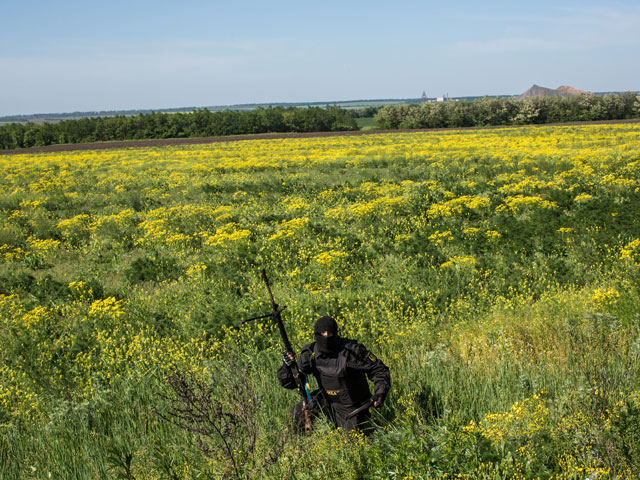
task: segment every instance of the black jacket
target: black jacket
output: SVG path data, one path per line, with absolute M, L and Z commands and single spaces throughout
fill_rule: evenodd
M 318 352 L 315 346 L 315 342 L 303 347 L 297 365 L 299 370 L 306 375 L 313 374 L 318 383 L 319 389 L 325 393 L 328 400 L 333 404 L 346 407 L 358 407 L 371 398 L 367 377 L 374 383 L 374 393 L 386 396 L 390 388 L 390 375 L 389 368 L 379 359 L 358 342 L 340 337 L 338 350 L 334 353 L 326 354 Z M 277 372 L 278 379 L 283 387 L 293 389 L 296 385 L 290 370 L 286 365 L 282 365 Z

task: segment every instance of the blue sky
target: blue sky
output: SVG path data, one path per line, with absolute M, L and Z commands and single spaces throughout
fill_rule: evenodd
M 564 84 L 591 91 L 640 90 L 640 1 L 609 2 L 569 1 L 448 1 L 334 1 L 314 2 L 254 1 L 138 0 L 84 1 L 0 0 L 0 115 L 81 111 L 223 105 L 246 103 L 323 101 L 419 97 L 424 89 L 429 97 L 510 94 L 520 94 L 534 84 L 554 88 Z

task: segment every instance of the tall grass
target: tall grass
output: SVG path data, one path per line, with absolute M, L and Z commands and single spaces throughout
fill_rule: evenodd
M 639 316 L 640 252 L 639 135 L 636 125 L 618 125 L 251 142 L 209 146 L 5 157 L 3 161 L 0 230 L 0 477 L 4 478 L 451 478 L 585 478 L 597 471 L 598 478 L 632 478 L 640 466 Z M 309 437 L 289 433 L 289 410 L 297 400 L 294 392 L 281 389 L 275 377 L 282 349 L 275 327 L 267 321 L 241 326 L 241 320 L 270 310 L 258 268 L 266 266 L 292 341 L 299 347 L 311 340 L 311 325 L 320 314 L 335 315 L 345 336 L 358 339 L 391 367 L 393 388 L 383 407 L 373 412 L 378 428 L 370 437 L 336 431 L 320 420 Z M 212 391 L 207 412 L 211 421 L 252 422 L 245 427 L 207 436 L 170 419 L 178 401 L 170 379 L 176 374 Z

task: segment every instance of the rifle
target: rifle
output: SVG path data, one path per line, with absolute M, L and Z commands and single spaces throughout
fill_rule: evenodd
M 243 321 L 242 324 L 255 320 L 271 317 L 276 321 L 278 328 L 284 344 L 286 353 L 290 353 L 295 357 L 292 346 L 288 338 L 282 319 L 281 314 L 287 307 L 285 306 L 281 308 L 276 304 L 269 284 L 265 269 L 263 267 L 261 274 L 268 291 L 272 308 L 272 312 L 268 314 L 251 318 Z M 313 401 L 306 386 L 306 376 L 299 371 L 296 362 L 289 368 L 296 383 L 297 389 L 302 401 L 302 410 L 304 417 L 304 428 L 305 432 L 309 432 L 311 428 L 311 408 L 313 405 Z
M 364 404 L 348 414 L 345 417 L 347 420 L 370 408 L 370 407 L 374 405 L 374 400 L 370 400 Z

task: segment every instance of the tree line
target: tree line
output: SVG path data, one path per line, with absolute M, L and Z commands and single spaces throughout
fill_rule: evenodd
M 57 144 L 82 143 L 104 141 L 150 139 L 199 137 L 285 132 L 339 131 L 358 129 L 355 119 L 348 111 L 336 106 L 330 106 L 326 108 L 314 107 L 279 107 L 259 108 L 249 111 L 239 111 L 229 110 L 214 112 L 204 109 L 186 113 L 154 113 L 131 116 L 97 117 L 41 124 L 29 123 L 25 124 L 13 123 L 0 127 L 0 149 L 12 149 Z
M 640 118 L 640 95 L 631 91 L 619 94 L 585 95 L 570 97 L 531 97 L 520 100 L 514 97 L 502 98 L 483 97 L 479 99 L 415 104 L 400 104 L 351 110 L 346 110 L 337 106 L 323 107 L 261 107 L 248 111 L 229 110 L 214 112 L 204 109 L 183 113 L 154 113 L 131 116 L 97 117 L 40 124 L 31 123 L 23 124 L 16 123 L 0 126 L 0 150 L 62 144 L 126 140 L 201 137 L 247 134 L 359 130 L 355 118 L 374 116 L 378 127 L 382 129 L 402 129 L 518 125 Z
M 620 94 L 592 95 L 582 95 L 571 97 L 529 97 L 520 100 L 514 97 L 502 98 L 484 97 L 480 99 L 442 102 L 431 102 L 420 104 L 404 104 L 383 106 L 375 116 L 378 127 L 385 129 L 405 129 L 484 126 L 516 125 L 628 119 L 640 117 L 640 95 L 633 92 L 625 92 Z

